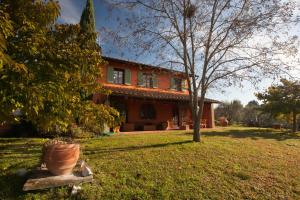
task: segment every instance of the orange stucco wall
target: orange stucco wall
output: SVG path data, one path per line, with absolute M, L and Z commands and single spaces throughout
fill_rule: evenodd
M 171 121 L 173 117 L 173 110 L 177 108 L 179 112 L 179 125 L 185 122 L 192 122 L 192 116 L 191 111 L 187 102 L 182 102 L 158 100 L 153 99 L 153 100 L 137 98 L 127 98 L 119 96 L 110 97 L 110 102 L 113 98 L 113 101 L 119 101 L 125 105 L 127 118 L 125 123 L 130 123 L 140 125 L 149 125 L 147 124 L 157 125 L 164 122 Z M 205 102 L 203 110 L 203 114 L 202 119 L 205 119 L 207 123 L 207 128 L 214 128 L 214 111 L 211 103 Z M 154 106 L 156 113 L 156 119 L 142 119 L 140 116 L 140 110 L 143 104 L 151 104 Z M 98 98 L 98 103 L 105 103 L 105 98 Z M 102 96 L 97 96 L 100 97 Z
M 203 109 L 203 116 L 202 118 L 207 120 L 207 121 L 208 128 L 212 128 L 216 125 L 214 125 L 214 120 L 213 113 L 214 111 L 211 103 L 205 103 Z
M 173 107 L 177 105 L 175 103 L 165 102 L 158 102 L 154 100 L 150 101 L 144 100 L 131 99 L 127 101 L 128 117 L 128 123 L 141 123 L 145 124 L 150 123 L 157 124 L 163 122 L 165 122 L 172 119 L 172 115 Z M 149 103 L 153 104 L 156 111 L 156 119 L 141 119 L 140 116 L 140 107 L 145 103 Z
M 108 64 L 104 65 L 102 71 L 103 76 L 102 77 L 100 81 L 105 85 L 116 85 L 107 82 L 107 69 L 109 66 L 111 67 L 123 69 L 130 69 L 131 73 L 131 84 L 130 86 L 123 84 L 125 85 L 118 85 L 118 87 L 135 88 L 141 88 L 141 86 L 138 86 L 138 73 L 139 71 L 147 73 L 154 73 L 158 76 L 157 77 L 158 88 L 154 90 L 164 90 L 171 91 L 170 89 L 171 77 L 184 78 L 184 74 L 182 73 L 171 73 L 170 71 L 159 68 L 155 69 L 156 68 L 142 67 L 140 66 L 121 63 L 114 61 L 109 61 Z M 173 90 L 172 92 L 184 93 L 188 93 L 188 90 L 180 91 L 175 91 Z M 148 88 L 146 89 L 153 90 L 153 88 L 152 88 Z
M 202 119 L 206 120 L 207 124 L 207 128 L 213 128 L 215 127 L 214 118 L 214 109 L 211 103 L 206 102 L 204 103 Z M 192 116 L 190 108 L 188 108 L 188 110 L 187 115 L 190 120 L 192 120 Z

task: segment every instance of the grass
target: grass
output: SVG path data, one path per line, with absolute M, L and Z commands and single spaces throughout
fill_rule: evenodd
M 95 179 L 93 183 L 82 184 L 83 190 L 72 199 L 300 199 L 300 133 L 293 135 L 283 132 L 266 129 L 233 127 L 207 130 L 203 134 L 203 142 L 199 143 L 191 142 L 191 132 L 179 131 L 160 133 L 152 133 L 133 135 L 122 135 L 84 140 L 80 140 L 82 148 L 82 158 L 86 160 L 93 170 Z M 30 169 L 35 167 L 38 163 L 41 151 L 41 146 L 45 139 L 31 139 L 1 138 L 0 143 L 0 199 L 69 199 L 70 191 L 69 187 L 64 187 L 34 192 L 22 192 L 22 185 L 26 179 L 15 175 L 16 170 L 22 168 Z

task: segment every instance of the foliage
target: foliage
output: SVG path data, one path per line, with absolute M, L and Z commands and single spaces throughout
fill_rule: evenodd
M 34 78 L 34 74 L 28 69 L 29 65 L 24 62 L 34 62 L 36 57 L 34 57 L 35 53 L 40 47 L 42 42 L 45 41 L 45 35 L 47 31 L 47 27 L 53 23 L 59 14 L 59 8 L 57 4 L 52 1 L 45 3 L 40 2 L 34 3 L 28 0 L 13 1 L 9 0 L 3 0 L 0 5 L 1 21 L 1 62 L 3 65 L 0 71 L 0 115 L 0 121 L 6 120 L 10 121 L 14 119 L 12 113 L 19 109 L 35 106 L 35 102 L 34 93 L 31 93 L 31 88 L 28 88 L 28 82 Z
M 277 123 L 283 124 L 286 128 L 287 126 L 286 124 L 290 116 L 286 115 L 287 114 L 282 114 L 275 117 L 273 114 L 273 117 L 270 113 L 266 113 L 262 111 L 262 105 L 258 105 L 260 104 L 255 100 L 249 101 L 247 105 L 243 106 L 239 100 L 234 100 L 231 102 L 222 102 L 215 110 L 215 115 L 217 120 L 219 120 L 221 116 L 222 117 L 226 117 L 229 121 L 230 124 L 234 124 L 237 123 L 242 124 L 249 127 L 271 127 L 275 124 L 279 124 Z
M 87 39 L 86 34 L 82 32 L 79 25 L 58 25 L 54 23 L 59 15 L 59 6 L 57 2 L 53 1 L 40 1 L 22 0 L 18 1 L 6 0 L 0 3 L 8 6 L 3 6 L 1 12 L 4 12 L 12 22 L 13 26 L 14 34 L 6 39 L 7 50 L 4 53 L 16 64 L 5 63 L 1 72 L 0 87 L 1 91 L 0 108 L 2 120 L 7 120 L 8 115 L 17 120 L 24 119 L 30 121 L 42 131 L 47 132 L 66 132 L 72 123 L 78 123 L 89 129 L 91 128 L 92 124 L 97 124 L 94 131 L 98 133 L 103 129 L 105 123 L 112 124 L 114 117 L 119 115 L 116 110 L 107 106 L 99 105 L 94 104 L 91 99 L 92 94 L 99 93 L 108 93 L 102 89 L 98 79 L 101 78 L 101 65 L 104 63 L 100 55 L 100 49 L 93 45 L 83 45 Z M 11 115 L 18 110 L 19 115 Z
M 256 94 L 257 98 L 263 101 L 262 111 L 267 112 L 265 113 L 270 113 L 276 116 L 280 114 L 292 114 L 293 116 L 293 132 L 297 132 L 297 117 L 300 112 L 300 82 L 298 81 L 291 81 L 284 79 L 282 79 L 280 85 L 274 85 L 268 88 L 265 92 Z
M 234 100 L 231 102 L 224 102 L 219 105 L 215 110 L 216 118 L 218 119 L 221 117 L 226 117 L 232 125 L 234 123 L 238 123 L 242 122 L 243 114 L 243 108 L 244 108 L 240 100 Z
M 76 139 L 81 138 L 79 139 L 88 138 L 93 138 L 95 135 L 95 133 L 87 131 L 87 130 L 79 126 L 74 126 L 74 125 L 70 127 L 70 131 L 69 134 L 71 138 L 78 138 Z
M 4 51 L 7 49 L 7 43 L 6 39 L 13 34 L 13 29 L 12 22 L 9 18 L 9 17 L 8 13 L 4 12 L 5 6 L 4 4 L 0 4 L 0 73 L 3 68 L 3 65 L 8 63 L 9 62 L 9 58 L 5 53 Z M 1 76 L 0 78 L 2 78 Z
M 244 107 L 243 114 L 243 122 L 249 126 L 259 126 L 259 119 L 260 111 L 258 110 L 260 106 L 258 102 L 254 100 L 253 101 L 249 101 L 247 105 Z
M 94 9 L 93 0 L 87 0 L 86 6 L 83 11 L 82 14 L 80 21 L 80 25 L 82 30 L 85 32 L 95 32 L 95 28 L 96 28 L 95 24 Z
M 222 129 L 203 130 L 203 143 L 199 144 L 191 142 L 191 132 L 179 131 L 164 133 L 155 132 L 144 134 L 124 135 L 108 137 L 77 140 L 81 144 L 82 157 L 92 169 L 94 176 L 93 184 L 82 183 L 82 189 L 77 195 L 71 198 L 78 199 L 192 199 L 300 199 L 300 148 L 300 135 L 291 135 L 269 129 L 257 128 L 244 128 L 236 127 Z M 15 175 L 17 170 L 23 168 L 28 169 L 35 168 L 41 155 L 41 148 L 45 140 L 29 138 L 0 138 L 0 199 L 70 199 L 70 188 L 65 186 L 36 192 L 21 192 L 26 177 L 19 177 Z
M 86 103 L 83 108 L 81 113 L 78 119 L 79 119 L 79 124 L 85 129 L 96 134 L 99 134 L 104 130 L 105 126 L 111 127 L 115 127 L 115 124 L 119 122 L 120 115 L 118 111 L 115 109 L 109 106 L 102 104 L 96 104 Z
M 80 22 L 81 32 L 85 35 L 85 39 L 83 43 L 81 44 L 84 46 L 88 46 L 93 47 L 100 48 L 98 44 L 97 46 L 96 39 L 97 35 L 96 33 L 96 29 L 94 11 L 94 7 L 93 0 L 87 0 L 86 6 L 83 11 L 81 17 Z

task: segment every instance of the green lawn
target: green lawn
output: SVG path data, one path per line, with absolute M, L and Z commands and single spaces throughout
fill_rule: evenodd
M 230 128 L 205 131 L 203 137 L 203 143 L 191 143 L 192 136 L 190 132 L 178 131 L 152 134 L 124 135 L 83 140 L 80 141 L 82 147 L 83 157 L 93 169 L 95 179 L 93 183 L 83 184 L 83 190 L 78 194 L 77 199 L 300 199 L 300 134 L 294 135 L 266 129 L 235 128 Z M 64 187 L 42 191 L 25 193 L 21 191 L 25 179 L 15 176 L 16 169 L 25 168 L 29 169 L 35 167 L 38 163 L 41 151 L 41 145 L 46 139 L 1 139 L 0 141 L 0 199 L 64 199 L 69 198 L 70 191 L 68 187 Z

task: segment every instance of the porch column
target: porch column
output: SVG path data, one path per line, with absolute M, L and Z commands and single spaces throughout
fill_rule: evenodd
M 184 110 L 183 111 L 184 107 L 183 106 L 179 104 L 178 106 L 179 116 L 179 126 L 182 126 L 183 124 L 184 116 L 184 112 L 183 114 Z
M 212 102 L 210 106 L 211 120 L 211 128 L 215 128 L 215 121 L 214 106 Z
M 109 96 L 107 96 L 104 103 L 105 105 L 110 106 L 110 101 Z
M 110 128 L 105 122 L 104 127 L 103 133 L 109 133 L 110 132 Z M 107 96 L 104 102 L 104 105 L 108 105 L 109 106 L 110 105 L 109 96 Z

